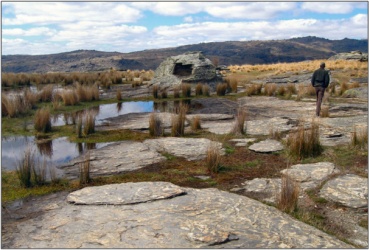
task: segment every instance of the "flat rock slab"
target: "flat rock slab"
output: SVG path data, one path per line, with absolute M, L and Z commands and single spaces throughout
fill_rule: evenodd
M 202 189 L 182 188 L 187 194 L 166 199 L 157 200 L 150 202 L 119 206 L 115 205 L 87 205 L 79 206 L 67 202 L 65 196 L 43 202 L 40 208 L 40 203 L 34 202 L 33 207 L 40 209 L 46 206 L 57 205 L 52 209 L 34 214 L 32 218 L 16 221 L 17 225 L 10 231 L 7 224 L 2 225 L 5 230 L 2 236 L 6 240 L 2 242 L 2 248 L 230 248 L 350 248 L 351 246 L 311 226 L 297 220 L 273 207 L 268 206 L 250 198 L 212 188 L 208 189 Z M 147 183 L 139 183 L 135 187 L 128 183 L 121 186 L 123 192 L 128 192 L 132 194 L 140 194 L 139 188 L 150 189 L 154 185 Z M 104 202 L 105 193 L 103 187 L 91 191 Z M 157 186 L 152 192 L 162 192 L 160 187 L 167 185 L 163 183 Z
M 185 190 L 177 186 L 167 182 L 143 182 L 141 183 L 136 183 L 114 184 L 95 187 L 87 187 L 69 194 L 67 198 L 68 202 L 78 205 L 125 205 L 149 202 L 161 199 L 167 199 L 186 194 Z
M 98 149 L 90 150 L 90 175 L 93 176 L 110 175 L 125 172 L 136 170 L 142 168 L 151 164 L 166 160 L 167 159 L 155 150 L 140 142 L 130 141 L 124 141 L 112 144 Z M 86 154 L 74 159 L 68 163 L 57 168 L 62 169 L 67 177 L 74 178 L 78 177 L 80 164 L 85 161 Z
M 285 117 L 272 117 L 274 118 L 259 120 L 255 120 L 247 121 L 246 124 L 247 134 L 256 135 L 269 135 L 272 131 L 281 133 L 282 132 L 286 132 L 292 130 L 297 124 L 297 122 Z
M 261 153 L 270 153 L 280 151 L 284 149 L 284 146 L 278 141 L 270 139 L 268 139 L 254 144 L 249 147 L 250 150 Z
M 327 182 L 320 191 L 320 196 L 324 198 L 341 204 L 348 207 L 355 208 L 362 208 L 368 206 L 368 179 L 357 176 L 356 175 L 348 174 L 349 175 L 340 176 Z
M 204 159 L 210 146 L 213 145 L 218 148 L 221 155 L 225 154 L 224 153 L 224 149 L 222 147 L 222 143 L 212 141 L 208 139 L 202 138 L 188 138 L 168 137 L 163 138 L 145 140 L 143 143 L 153 150 L 160 152 L 166 152 L 174 155 L 178 157 L 183 157 L 188 161 Z
M 242 184 L 244 189 L 244 192 L 249 196 L 251 196 L 259 200 L 260 200 L 271 203 L 276 203 L 276 199 L 281 191 L 281 178 L 256 178 L 254 179 L 246 182 Z
M 318 185 L 332 174 L 338 173 L 338 171 L 333 163 L 327 162 L 318 162 L 320 163 L 306 164 L 300 164 L 294 165 L 287 169 L 282 170 L 281 173 L 287 175 L 296 181 L 301 182 L 301 188 L 306 189 L 315 187 Z

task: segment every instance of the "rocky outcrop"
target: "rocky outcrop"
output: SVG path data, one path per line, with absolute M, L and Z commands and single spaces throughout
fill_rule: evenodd
M 349 53 L 340 53 L 329 58 L 328 60 L 353 60 L 357 61 L 366 62 L 368 61 L 368 55 L 367 53 L 363 53 L 360 51 L 352 51 Z
M 163 61 L 155 71 L 155 75 L 150 84 L 151 85 L 158 85 L 162 88 L 165 88 L 178 85 L 182 83 L 196 83 L 198 82 L 207 83 L 213 87 L 217 81 L 223 80 L 218 78 L 216 72 L 216 68 L 209 59 L 208 59 L 200 52 L 189 52 L 176 56 L 170 57 Z
M 34 202 L 26 210 L 34 217 L 16 221 L 16 227 L 10 228 L 10 224 L 2 224 L 2 248 L 191 248 L 308 248 L 351 248 L 351 246 L 311 226 L 299 221 L 275 208 L 246 197 L 212 188 L 204 189 L 181 188 L 167 182 L 141 182 L 136 184 L 130 183 L 117 184 L 113 187 L 109 186 L 91 187 L 59 196 L 49 195 L 54 198 L 43 197 L 39 202 Z M 98 205 L 93 201 L 99 201 Z

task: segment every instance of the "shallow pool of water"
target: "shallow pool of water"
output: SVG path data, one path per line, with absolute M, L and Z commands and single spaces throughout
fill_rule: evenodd
M 55 168 L 57 166 L 68 162 L 83 153 L 89 149 L 100 148 L 111 143 L 76 143 L 68 141 L 68 137 L 63 137 L 52 140 L 46 140 L 42 141 L 38 140 L 33 136 L 11 136 L 9 137 L 2 137 L 2 149 L 1 164 L 2 170 L 15 170 L 18 163 L 24 155 L 27 149 L 30 149 L 34 155 L 36 160 L 41 163 L 45 160 Z M 61 174 L 60 170 L 56 169 L 58 173 Z

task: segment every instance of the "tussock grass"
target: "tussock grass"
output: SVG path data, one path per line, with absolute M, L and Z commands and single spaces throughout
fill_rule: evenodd
M 217 174 L 220 170 L 221 164 L 220 166 L 221 160 L 221 155 L 218 148 L 216 143 L 212 142 L 211 142 L 207 150 L 206 161 L 206 166 L 209 174 L 213 175 Z
M 161 97 L 162 99 L 166 99 L 168 96 L 167 90 L 165 89 L 164 88 L 161 92 Z
M 158 85 L 154 85 L 152 89 L 152 93 L 154 98 L 157 99 L 158 99 L 159 87 Z
M 210 88 L 206 83 L 204 86 L 203 84 L 202 92 L 204 96 L 210 96 Z
M 12 118 L 17 116 L 20 114 L 26 113 L 31 107 L 31 105 L 25 101 L 26 100 L 19 95 L 17 95 L 12 97 L 8 97 L 7 95 L 2 93 L 2 116 L 7 116 Z
M 194 116 L 191 122 L 191 129 L 194 131 L 200 130 L 201 128 L 201 120 L 199 116 L 195 116 L 195 118 Z
M 319 138 L 319 125 L 313 120 L 311 124 L 311 128 L 306 131 L 304 127 L 304 123 L 302 120 L 299 125 L 297 131 L 290 133 L 287 140 L 288 149 L 291 156 L 295 156 L 301 159 L 307 157 L 313 157 L 317 156 L 321 154 L 323 150 Z
M 329 106 L 323 105 L 321 109 L 320 116 L 321 117 L 330 117 L 329 110 Z
M 161 119 L 157 116 L 155 112 L 153 112 L 150 114 L 149 121 L 149 134 L 152 136 L 161 136 L 164 134 L 164 130 L 163 125 Z
M 354 126 L 353 132 L 351 138 L 351 142 L 352 146 L 357 147 L 361 149 L 366 149 L 368 146 L 368 132 L 367 127 L 362 127 Z
M 50 113 L 49 109 L 45 108 L 40 108 L 42 109 L 37 110 L 35 115 L 34 122 L 34 127 L 36 131 L 45 133 L 50 132 L 51 132 L 52 128 L 51 124 Z
M 46 184 L 46 178 L 48 166 L 46 159 L 45 157 L 42 164 L 34 164 L 33 169 L 32 167 L 33 177 L 33 181 L 35 185 L 40 186 Z
M 226 94 L 227 88 L 227 84 L 225 83 L 221 84 L 217 84 L 216 88 L 216 92 L 218 96 L 225 96 Z
M 116 99 L 119 101 L 123 100 L 122 99 L 122 95 L 120 90 L 118 89 L 117 88 L 116 95 Z
M 237 79 L 233 77 L 228 77 L 225 79 L 226 85 L 227 83 L 227 88 L 230 92 L 237 93 L 237 89 L 238 83 Z
M 290 213 L 297 209 L 298 200 L 299 196 L 299 192 L 300 188 L 298 183 L 288 176 L 287 175 L 283 175 L 281 181 L 281 191 L 280 196 L 278 200 L 277 207 L 281 210 L 285 212 Z
M 39 100 L 39 95 L 36 93 L 34 93 L 28 89 L 25 89 L 23 93 L 24 102 L 32 109 L 36 108 L 36 105 Z
M 243 109 L 239 108 L 236 115 L 235 120 L 234 127 L 232 131 L 233 134 L 239 135 L 239 134 L 243 135 L 246 133 L 246 129 L 244 125 L 246 120 L 247 114 Z
M 279 88 L 278 86 L 276 93 L 278 94 L 276 95 L 284 96 L 287 92 L 287 91 L 284 85 L 279 85 Z
M 82 118 L 78 118 L 77 121 L 76 128 L 76 132 L 77 138 L 81 138 L 82 136 Z
M 65 106 L 71 106 L 75 105 L 79 103 L 79 100 L 77 95 L 75 91 L 74 90 L 66 89 L 67 90 L 60 91 L 60 95 L 62 99 Z
M 286 85 L 286 89 L 287 93 L 294 94 L 298 93 L 297 92 L 296 85 L 294 83 L 290 83 Z
M 184 104 L 180 104 L 178 113 L 177 115 L 173 115 L 172 118 L 171 125 L 172 123 L 171 132 L 171 136 L 177 137 L 178 136 L 183 136 L 185 133 L 185 126 L 186 114 L 188 110 L 188 105 Z
M 51 102 L 52 100 L 54 86 L 51 84 L 49 84 L 42 88 L 42 89 L 39 94 L 40 101 L 45 102 Z
M 90 135 L 88 134 L 93 134 L 95 131 L 95 116 L 96 116 L 94 112 L 90 111 L 87 111 L 85 115 L 85 121 L 83 131 L 85 136 Z
M 275 94 L 275 93 L 277 89 L 277 85 L 274 83 L 267 83 L 269 84 L 265 84 L 265 95 L 270 96 L 276 95 Z
M 16 172 L 21 185 L 22 186 L 26 188 L 28 188 L 32 186 L 31 178 L 32 170 L 36 164 L 34 155 L 30 148 L 27 148 L 23 156 L 18 162 L 16 169 Z
M 199 96 L 203 95 L 203 84 L 199 83 L 196 85 L 195 91 L 195 95 L 197 96 Z
M 191 85 L 189 84 L 181 84 L 181 86 L 182 96 L 186 98 L 189 97 L 191 97 Z
M 178 87 L 176 87 L 173 89 L 174 97 L 175 98 L 180 98 L 180 91 Z

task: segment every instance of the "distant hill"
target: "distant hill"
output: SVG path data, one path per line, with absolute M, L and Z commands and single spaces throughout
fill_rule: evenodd
M 368 53 L 368 40 L 345 39 L 339 40 L 332 40 L 310 36 L 283 40 L 255 41 L 244 41 L 246 42 L 233 41 L 204 43 L 181 46 L 172 48 L 154 49 L 128 53 L 110 52 L 104 52 L 92 50 L 80 50 L 56 54 L 44 55 L 8 55 L 2 56 L 2 72 L 13 72 L 17 73 L 22 72 L 28 73 L 65 72 L 76 72 L 99 71 L 113 68 L 119 70 L 125 70 L 129 69 L 134 70 L 155 70 L 164 59 L 170 56 L 178 55 L 188 51 L 202 51 L 205 56 L 210 59 L 217 58 L 220 65 L 264 64 L 280 62 L 297 62 L 307 60 L 322 59 L 326 59 L 338 53 L 347 52 L 358 50 L 364 53 Z

